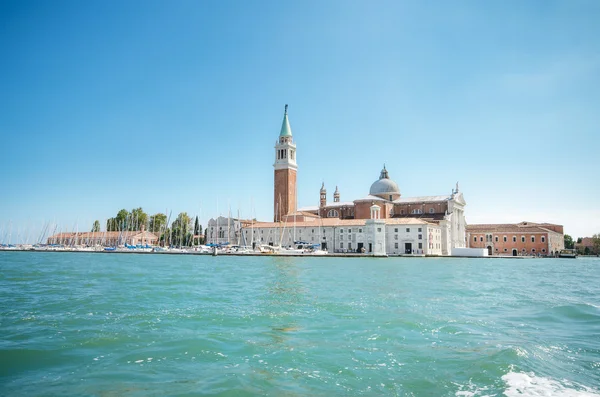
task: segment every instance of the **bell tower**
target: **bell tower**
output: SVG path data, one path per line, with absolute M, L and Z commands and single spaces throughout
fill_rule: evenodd
M 286 103 L 284 116 L 282 125 L 278 140 L 275 146 L 274 181 L 274 222 L 280 222 L 283 216 L 290 214 L 295 213 L 297 209 L 297 190 L 296 186 L 297 176 L 296 149 L 289 122 L 287 111 L 288 106 Z
M 319 207 L 322 208 L 326 206 L 326 189 L 323 181 L 320 191 L 320 202 Z

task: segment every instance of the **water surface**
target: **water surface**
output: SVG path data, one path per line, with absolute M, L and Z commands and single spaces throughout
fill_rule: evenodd
M 290 396 L 319 395 L 480 396 L 529 395 L 600 396 L 600 260 L 596 258 L 560 259 L 352 258 L 232 257 L 74 253 L 0 252 L 0 395 L 77 395 L 120 396 L 173 395 Z

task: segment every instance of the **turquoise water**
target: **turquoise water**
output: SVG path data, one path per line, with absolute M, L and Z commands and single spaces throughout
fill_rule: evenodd
M 339 395 L 457 396 L 515 396 L 519 395 L 600 396 L 600 258 L 561 259 L 355 258 L 305 258 L 10 252 L 0 252 L 0 395 L 84 395 L 107 396 L 222 395 L 320 396 Z

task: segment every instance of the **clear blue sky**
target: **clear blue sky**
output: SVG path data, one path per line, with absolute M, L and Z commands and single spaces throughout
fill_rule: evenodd
M 0 187 L 0 237 L 10 228 L 14 239 L 16 234 L 35 240 L 43 224 L 54 221 L 64 229 L 88 230 L 96 218 L 103 224 L 121 209 L 141 207 L 150 214 L 167 210 L 197 215 L 205 226 L 207 218 L 228 212 L 272 220 L 274 144 L 280 129 L 285 103 L 289 104 L 289 118 L 298 150 L 298 205 L 317 205 L 320 185 L 325 182 L 330 200 L 337 184 L 344 202 L 365 196 L 384 163 L 405 197 L 447 194 L 458 180 L 467 202 L 467 223 L 532 221 L 564 224 L 565 232 L 576 237 L 600 233 L 600 181 L 600 2 L 596 0 L 550 1 L 243 1 L 4 1 L 0 2 Z

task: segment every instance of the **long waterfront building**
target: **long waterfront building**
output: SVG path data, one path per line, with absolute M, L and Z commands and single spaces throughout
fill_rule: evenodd
M 524 222 L 516 224 L 475 224 L 467 226 L 467 236 L 470 248 L 482 248 L 487 249 L 489 256 L 556 256 L 564 247 L 564 236 L 563 226 L 549 223 Z

